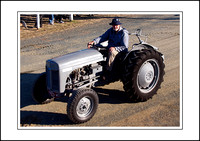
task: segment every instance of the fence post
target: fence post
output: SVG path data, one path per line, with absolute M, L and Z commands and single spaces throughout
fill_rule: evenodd
M 37 29 L 41 28 L 40 27 L 40 17 L 38 13 L 37 15 Z
M 69 20 L 72 21 L 73 21 L 73 14 L 70 14 Z

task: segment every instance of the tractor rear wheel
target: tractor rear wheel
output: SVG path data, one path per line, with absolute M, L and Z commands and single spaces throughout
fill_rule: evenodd
M 163 61 L 162 54 L 157 51 L 153 49 L 150 48 L 148 49 L 137 50 L 130 53 L 128 57 L 125 61 L 124 71 L 122 81 L 124 85 L 124 89 L 129 99 L 135 101 L 145 101 L 151 98 L 157 91 L 160 87 L 160 86 L 163 81 L 163 77 L 165 73 L 164 68 L 165 66 Z

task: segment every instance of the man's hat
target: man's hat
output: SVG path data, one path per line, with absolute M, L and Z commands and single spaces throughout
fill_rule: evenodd
M 114 18 L 110 24 L 111 25 L 120 25 L 123 24 L 119 22 L 121 21 L 117 18 Z

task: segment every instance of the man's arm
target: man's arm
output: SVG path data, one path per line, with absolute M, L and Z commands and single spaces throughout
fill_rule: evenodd
M 104 34 L 96 38 L 92 41 L 88 43 L 88 48 L 92 47 L 90 46 L 94 44 L 95 44 L 95 45 L 108 40 L 110 29 L 108 29 Z
M 98 44 L 108 40 L 109 36 L 110 29 L 108 29 L 104 34 L 98 37 L 93 40 L 94 42 L 94 44 Z

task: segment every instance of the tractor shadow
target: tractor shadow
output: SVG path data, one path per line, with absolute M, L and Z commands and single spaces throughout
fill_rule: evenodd
M 74 124 L 68 119 L 67 114 L 55 113 L 50 112 L 34 111 L 20 111 L 21 118 L 20 119 L 20 126 L 27 126 L 33 124 L 37 124 L 37 126 L 42 126 L 55 125 L 59 126 L 60 125 L 67 125 Z
M 21 108 L 31 105 L 35 105 L 37 104 L 34 100 L 32 96 L 33 88 L 35 82 L 39 76 L 41 74 L 37 73 L 39 74 L 25 73 L 21 73 L 20 76 L 20 84 L 17 85 L 20 87 L 20 93 L 17 94 L 20 95 L 20 108 Z
M 19 99 L 20 97 L 19 103 L 20 101 L 20 107 L 19 111 L 18 111 L 20 115 L 20 126 L 24 127 L 27 126 L 32 126 L 32 124 L 36 124 L 36 126 L 40 126 L 63 125 L 77 125 L 75 124 L 74 124 L 68 119 L 67 114 L 57 113 L 38 111 L 28 111 L 20 110 L 21 109 L 27 106 L 33 105 L 37 105 L 32 96 L 33 87 L 35 82 L 40 75 L 40 73 L 35 73 L 28 72 L 24 73 L 20 73 L 20 82 L 18 85 L 20 88 L 20 93 L 18 93 Z M 97 87 L 93 89 L 98 93 L 99 99 L 99 104 L 106 103 L 113 104 L 128 103 L 128 101 L 125 96 L 125 92 L 120 90 L 109 89 L 105 89 L 100 87 Z M 55 101 L 67 103 L 67 97 L 63 97 L 61 98 L 55 99 Z
M 98 87 L 92 89 L 98 94 L 99 101 L 99 104 L 107 103 L 108 104 L 115 104 L 130 103 L 134 103 L 132 102 L 128 99 L 127 98 L 125 95 L 125 92 L 120 90 L 111 89 L 97 88 Z M 54 101 L 62 102 L 67 103 L 68 99 L 67 97 L 62 97 L 60 98 L 56 98 Z
M 18 84 L 20 87 L 20 94 L 17 95 L 20 95 L 20 108 L 22 108 L 31 105 L 35 105 L 37 104 L 34 100 L 32 96 L 33 88 L 34 84 L 38 77 L 39 77 L 40 73 L 36 74 L 32 73 L 21 73 L 20 76 L 20 84 Z M 97 88 L 93 88 L 98 94 L 99 98 L 99 102 L 100 104 L 102 103 L 117 104 L 130 102 L 126 99 L 125 94 L 125 92 L 120 90 L 111 89 L 107 89 L 96 87 Z M 67 98 L 65 97 L 63 97 L 61 98 L 54 99 L 56 100 L 54 101 L 67 102 Z
M 128 99 L 126 98 L 125 93 L 124 91 L 112 89 L 98 88 L 93 88 L 97 93 L 99 97 L 99 101 L 100 105 L 102 103 L 117 104 L 125 103 L 129 103 Z
M 31 124 L 37 124 L 38 126 L 53 125 L 57 125 L 72 124 L 69 119 L 68 120 L 67 114 L 55 113 L 50 112 L 34 111 L 26 111 L 20 110 L 21 109 L 27 106 L 32 105 L 37 105 L 32 96 L 33 87 L 35 82 L 40 75 L 40 73 L 36 74 L 36 73 L 25 72 L 27 73 L 21 73 L 20 76 L 20 81 L 18 85 L 19 88 L 20 86 L 20 93 L 18 93 L 18 95 L 20 98 L 19 103 L 20 101 L 20 109 L 19 109 L 18 113 L 20 114 L 20 126 L 22 127 L 27 126 L 31 126 Z

